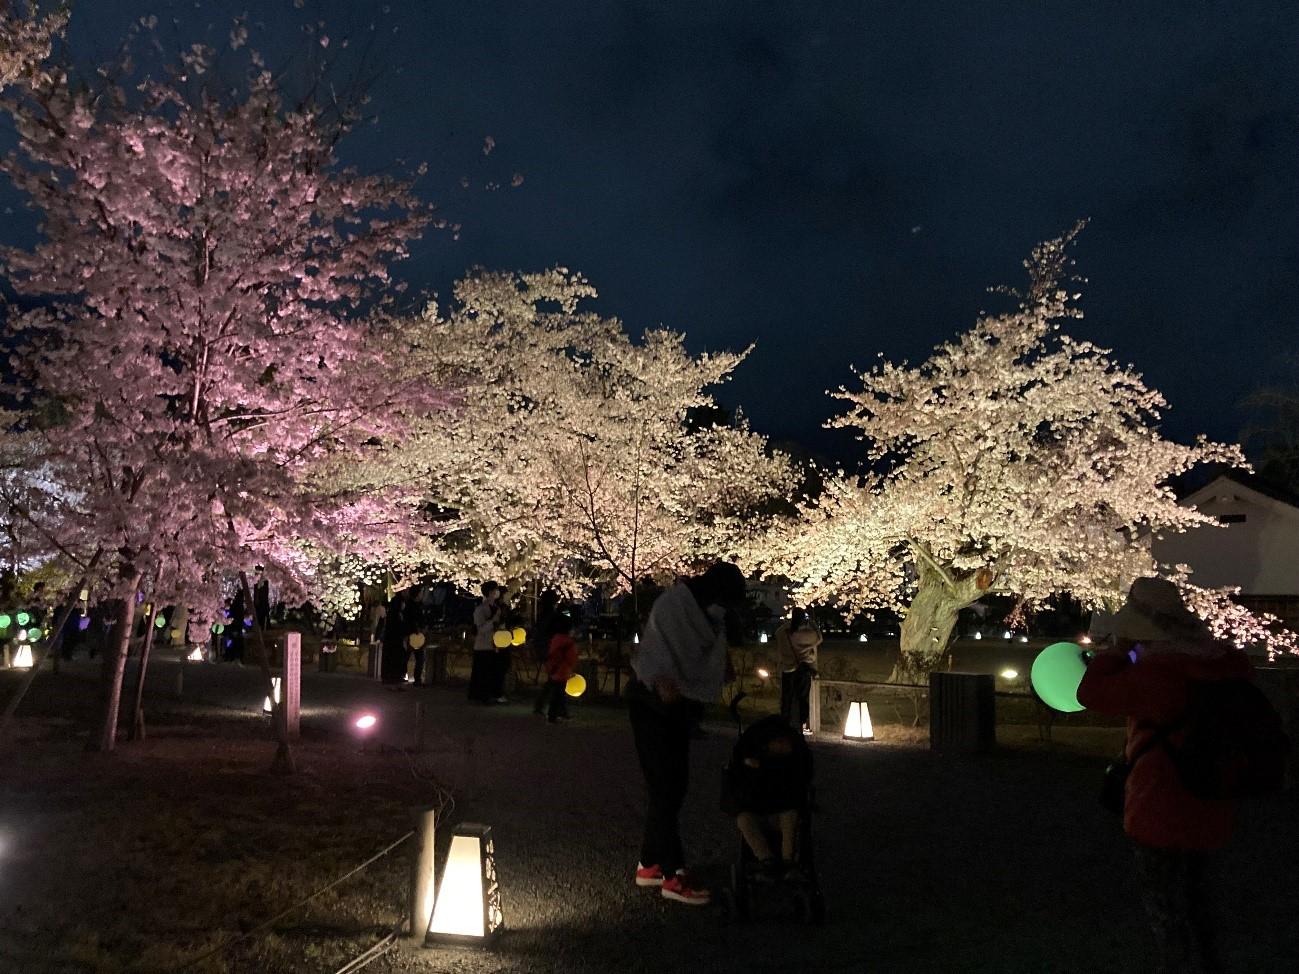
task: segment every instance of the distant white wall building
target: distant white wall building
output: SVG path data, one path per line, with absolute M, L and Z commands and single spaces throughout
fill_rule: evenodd
M 1241 589 L 1240 601 L 1252 609 L 1270 611 L 1294 627 L 1299 624 L 1299 504 L 1276 491 L 1253 483 L 1251 478 L 1222 475 L 1180 502 L 1218 519 L 1219 527 L 1207 526 L 1153 540 L 1152 553 L 1158 562 L 1170 565 L 1185 564 L 1193 570 L 1192 581 L 1206 587 L 1234 586 Z

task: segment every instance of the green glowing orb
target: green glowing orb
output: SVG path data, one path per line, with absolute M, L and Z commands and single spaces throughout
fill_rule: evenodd
M 0 630 L 6 629 L 11 625 L 12 621 L 11 617 L 7 614 L 0 614 Z
M 1048 646 L 1039 653 L 1032 665 L 1031 680 L 1034 690 L 1047 705 L 1060 712 L 1077 712 L 1086 709 L 1078 702 L 1077 691 L 1086 669 L 1082 647 L 1070 642 L 1060 642 Z
M 28 640 L 34 642 L 39 641 L 42 635 L 42 630 L 38 628 L 33 628 L 28 630 L 27 634 Z
M 25 626 L 29 623 L 31 618 L 28 612 L 23 611 L 17 612 L 16 619 L 18 625 Z
M 165 628 L 167 624 L 167 619 L 160 614 L 155 617 L 154 624 L 156 628 L 161 629 Z
M 212 626 L 213 633 L 219 635 L 223 633 L 225 629 L 225 625 L 218 623 Z

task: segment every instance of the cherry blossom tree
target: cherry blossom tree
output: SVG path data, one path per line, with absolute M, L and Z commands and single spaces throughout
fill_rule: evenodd
M 389 271 L 429 220 L 408 180 L 358 174 L 338 166 L 333 147 L 348 127 L 313 103 L 287 104 L 254 52 L 238 85 L 215 77 L 212 50 L 195 45 L 168 74 L 90 88 L 55 70 L 10 103 L 21 147 L 2 167 L 41 216 L 42 241 L 30 250 L 6 248 L 1 256 L 14 289 L 43 303 L 13 321 L 20 345 L 12 360 L 24 393 L 60 416 L 42 431 L 45 459 L 76 500 L 46 530 L 71 552 L 101 551 L 125 609 L 107 681 L 100 749 L 113 748 L 125 657 L 137 592 L 147 577 L 159 602 L 185 602 L 198 625 L 221 617 L 220 581 L 260 563 L 285 591 L 300 591 L 308 565 L 300 544 L 306 538 L 325 548 L 340 534 L 363 537 L 401 530 L 417 497 L 396 486 L 351 493 L 314 475 L 315 466 L 338 454 L 362 459 L 376 438 L 394 439 L 405 415 L 436 408 L 439 396 L 425 383 L 392 384 L 387 365 L 397 350 L 384 348 L 364 315 L 377 295 L 393 287 Z
M 21 12 L 8 0 L 0 0 L 0 90 L 40 72 L 39 67 L 50 54 L 54 38 L 63 32 L 68 20 L 68 13 L 64 8 L 41 17 L 34 3 L 23 4 Z
M 1031 285 L 1008 314 L 982 314 L 971 331 L 940 347 L 920 367 L 884 363 L 859 375 L 860 389 L 838 391 L 849 410 L 828 425 L 855 429 L 866 446 L 868 474 L 828 478 L 824 495 L 803 505 L 796 520 L 770 538 L 760 561 L 768 571 L 790 577 L 803 601 L 835 601 L 857 611 L 890 606 L 904 613 L 898 678 L 918 676 L 934 668 L 945 654 L 960 610 L 989 592 L 1012 595 L 1026 608 L 1065 591 L 1088 607 L 1119 599 L 1134 576 L 1156 572 L 1146 541 L 1152 532 L 1182 531 L 1211 519 L 1179 505 L 1168 481 L 1202 463 L 1244 464 L 1238 447 L 1201 440 L 1189 446 L 1164 440 L 1156 428 L 1166 402 L 1131 369 L 1115 364 L 1106 351 L 1061 333 L 1061 324 L 1082 317 L 1065 285 L 1075 231 L 1038 247 L 1027 262 Z
M 630 591 L 638 579 L 670 576 L 705 558 L 731 553 L 739 539 L 757 529 L 754 509 L 791 489 L 791 470 L 785 457 L 771 453 L 743 421 L 711 426 L 690 423 L 695 411 L 715 407 L 709 389 L 723 382 L 748 353 L 689 354 L 679 333 L 653 329 L 634 342 L 618 321 L 583 310 L 596 291 L 581 276 L 558 269 L 538 274 L 477 273 L 458 283 L 448 312 L 430 306 L 422 316 L 394 324 L 396 343 L 407 349 L 406 368 L 455 391 L 458 402 L 451 424 L 430 423 L 387 457 L 379 475 L 394 482 L 427 484 L 429 508 L 440 513 L 441 531 L 416 557 L 421 564 L 467 586 L 488 576 L 516 583 L 537 580 L 571 596 L 600 585 Z

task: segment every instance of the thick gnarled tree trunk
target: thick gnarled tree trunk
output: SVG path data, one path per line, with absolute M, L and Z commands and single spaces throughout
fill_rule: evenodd
M 959 574 L 936 563 L 926 551 L 917 551 L 918 588 L 903 620 L 900 633 L 900 654 L 891 677 L 891 682 L 927 684 L 929 674 L 940 667 L 946 655 L 961 609 L 973 604 L 991 585 L 993 577 L 989 569 Z

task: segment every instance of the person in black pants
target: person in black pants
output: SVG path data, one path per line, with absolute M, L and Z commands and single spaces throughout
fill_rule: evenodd
M 659 888 L 663 898 L 692 905 L 708 904 L 710 892 L 692 881 L 685 867 L 685 856 L 679 830 L 679 814 L 688 789 L 690 740 L 705 706 L 719 698 L 727 669 L 728 649 L 725 620 L 727 609 L 743 604 L 745 589 L 744 577 L 733 563 L 716 563 L 702 575 L 680 581 L 660 595 L 652 607 L 643 634 L 631 661 L 636 678 L 628 689 L 628 707 L 638 758 L 648 791 L 644 837 L 634 880 L 638 886 Z
M 409 634 L 408 620 L 406 615 L 407 603 L 406 593 L 400 592 L 392 597 L 387 606 L 382 622 L 380 672 L 382 682 L 390 687 L 399 688 L 404 684 L 408 654 L 407 638 Z

